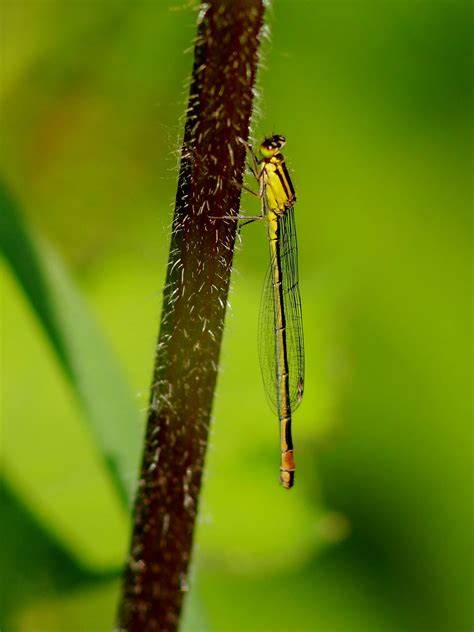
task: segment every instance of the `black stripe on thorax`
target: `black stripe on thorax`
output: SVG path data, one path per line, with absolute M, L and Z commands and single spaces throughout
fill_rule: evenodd
M 286 180 L 290 189 L 290 194 L 288 197 L 292 198 L 295 197 L 295 192 L 292 181 L 288 172 L 285 161 L 283 159 L 281 166 L 282 169 Z

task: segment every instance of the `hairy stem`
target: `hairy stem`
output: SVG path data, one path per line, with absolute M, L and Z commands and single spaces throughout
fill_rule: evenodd
M 177 194 L 161 324 L 157 347 L 142 467 L 135 507 L 130 557 L 125 571 L 118 626 L 122 630 L 172 631 L 177 629 L 185 590 L 208 437 L 209 422 L 216 381 L 236 232 L 236 222 L 212 218 L 238 213 L 241 183 L 245 164 L 245 149 L 239 138 L 247 140 L 251 113 L 259 42 L 264 13 L 263 0 L 215 0 L 201 5 Z

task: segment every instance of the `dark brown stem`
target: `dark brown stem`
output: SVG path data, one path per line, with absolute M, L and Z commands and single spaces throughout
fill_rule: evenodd
M 160 332 L 158 341 L 142 467 L 135 507 L 130 557 L 125 571 L 118 629 L 130 631 L 175 631 L 178 626 L 187 576 L 208 436 L 208 429 L 217 373 L 234 247 L 237 222 L 211 218 L 238 213 L 242 177 L 245 165 L 245 149 L 239 138 L 247 139 L 251 114 L 258 49 L 264 11 L 263 0 L 215 0 L 202 5 L 195 48 L 195 56 L 187 115 Z

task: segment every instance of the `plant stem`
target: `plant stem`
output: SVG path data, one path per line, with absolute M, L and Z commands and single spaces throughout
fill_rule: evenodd
M 212 218 L 238 213 L 242 179 L 245 166 L 245 149 L 238 137 L 247 140 L 251 113 L 259 42 L 264 10 L 263 0 L 215 0 L 201 5 L 180 170 L 160 330 L 156 353 L 142 467 L 135 507 L 130 557 L 125 571 L 118 629 L 130 631 L 177 630 L 185 590 L 208 437 L 209 423 L 216 381 L 232 263 L 237 222 Z

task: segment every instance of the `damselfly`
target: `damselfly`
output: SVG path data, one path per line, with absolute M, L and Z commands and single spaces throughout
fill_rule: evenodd
M 263 290 L 260 307 L 258 344 L 261 369 L 265 391 L 269 402 L 279 417 L 281 458 L 280 469 L 280 481 L 287 490 L 293 486 L 295 465 L 292 435 L 292 414 L 301 402 L 304 386 L 304 349 L 301 302 L 299 289 L 297 247 L 294 212 L 295 193 L 281 150 L 285 144 L 285 137 L 275 134 L 261 143 L 259 151 L 261 157 L 257 158 L 251 147 L 247 145 L 252 161 L 251 169 L 259 185 L 259 196 L 261 200 L 261 216 L 253 217 L 237 216 L 246 223 L 259 219 L 266 219 L 270 254 L 270 263 Z

